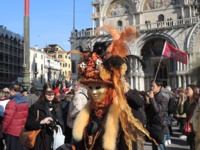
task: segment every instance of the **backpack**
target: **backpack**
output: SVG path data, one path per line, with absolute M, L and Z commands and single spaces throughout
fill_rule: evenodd
M 178 101 L 176 101 L 175 97 L 170 96 L 170 98 L 168 104 L 168 114 L 172 114 L 176 113 L 176 112 L 178 108 Z

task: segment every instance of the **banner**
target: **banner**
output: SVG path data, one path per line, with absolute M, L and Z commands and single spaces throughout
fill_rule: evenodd
M 166 41 L 163 49 L 163 53 L 162 55 L 170 58 L 185 64 L 189 63 L 188 62 L 188 57 L 187 53 L 174 47 L 167 42 Z

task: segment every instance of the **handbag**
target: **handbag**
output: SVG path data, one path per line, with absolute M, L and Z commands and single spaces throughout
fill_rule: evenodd
M 191 134 L 192 130 L 193 132 L 192 125 L 190 122 L 191 118 L 192 118 L 195 107 L 193 109 L 192 107 L 192 111 L 191 109 L 189 116 L 190 115 L 187 122 L 185 122 L 182 132 L 182 134 L 187 136 L 187 135 Z
M 160 144 L 164 144 L 164 127 L 162 125 L 154 124 L 150 124 L 148 125 L 147 126 L 147 130 L 149 131 L 150 137 L 151 137 L 156 140 L 156 142 Z
M 36 138 L 38 134 L 41 130 L 42 129 L 28 131 L 24 128 L 26 127 L 24 127 L 21 132 L 19 136 L 20 141 L 23 146 L 27 148 L 33 148 L 35 144 Z M 40 120 L 39 119 L 39 110 L 37 110 L 37 114 L 36 121 Z
M 182 133 L 184 135 L 189 135 L 192 131 L 192 127 L 189 121 L 185 123 Z
M 58 125 L 57 124 L 57 129 L 54 130 L 53 137 L 54 138 L 53 143 L 53 150 L 55 150 L 60 146 L 64 144 L 65 136 L 63 135 L 61 127 Z

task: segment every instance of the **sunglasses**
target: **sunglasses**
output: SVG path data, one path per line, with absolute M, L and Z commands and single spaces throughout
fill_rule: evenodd
M 45 95 L 52 96 L 54 95 L 54 91 L 45 91 Z

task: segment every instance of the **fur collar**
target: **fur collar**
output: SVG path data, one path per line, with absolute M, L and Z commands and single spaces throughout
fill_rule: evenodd
M 118 101 L 115 99 L 111 105 L 109 109 L 108 115 L 106 119 L 105 128 L 105 132 L 103 136 L 103 148 L 106 150 L 115 150 L 116 148 L 117 139 L 119 128 L 119 114 L 118 105 Z M 81 141 L 83 137 L 85 127 L 86 127 L 89 121 L 90 114 L 91 110 L 90 106 L 90 102 L 88 102 L 78 115 L 74 123 L 73 130 L 73 138 L 77 141 Z

